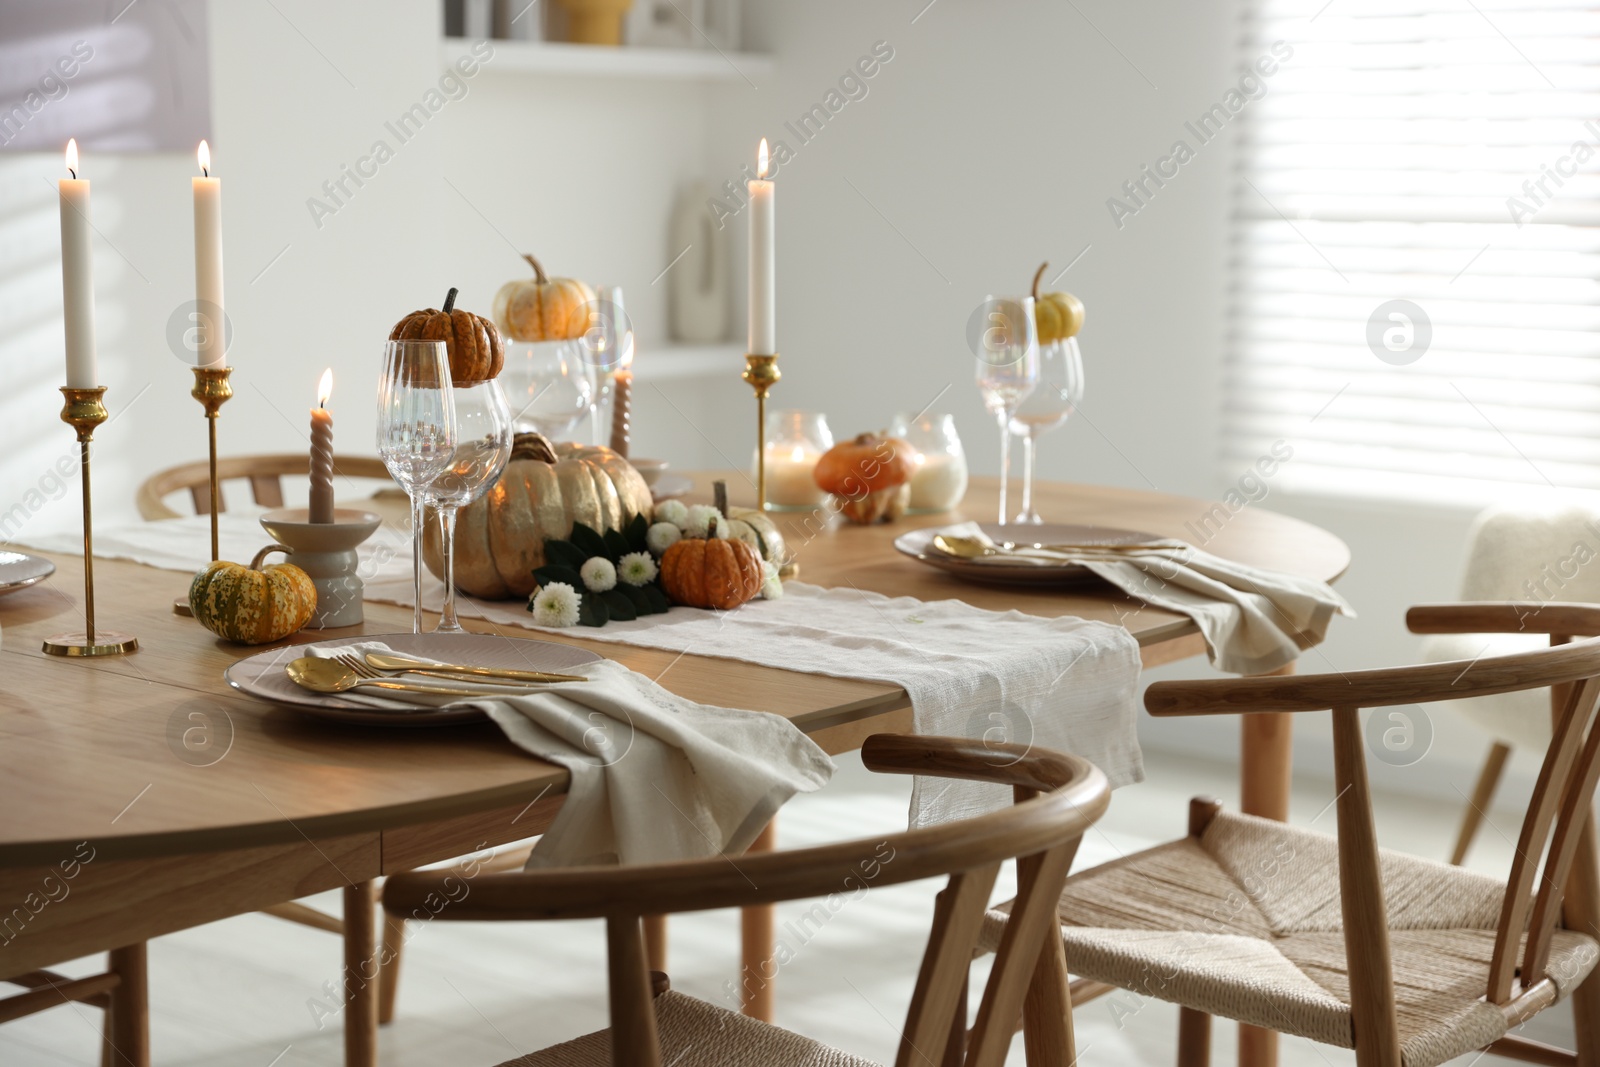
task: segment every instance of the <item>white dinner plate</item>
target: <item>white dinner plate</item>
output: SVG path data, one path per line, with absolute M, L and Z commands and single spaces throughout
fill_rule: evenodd
M 361 641 L 381 642 L 398 653 L 465 665 L 560 672 L 603 658 L 590 650 L 555 642 L 480 634 L 402 634 L 354 636 L 270 649 L 235 662 L 224 673 L 225 682 L 243 693 L 315 716 L 343 722 L 390 726 L 435 726 L 483 720 L 487 717 L 478 709 L 421 707 L 404 710 L 378 709 L 335 694 L 318 694 L 297 686 L 288 678 L 284 667 L 293 660 L 309 654 L 311 648 L 345 645 Z
M 935 535 L 946 532 L 949 527 L 931 527 L 907 532 L 895 539 L 894 548 L 919 562 L 968 580 L 986 583 L 1035 586 L 1070 585 L 1098 581 L 1098 576 L 1080 564 L 1036 560 L 1016 563 L 984 562 L 962 559 L 939 551 L 932 545 Z M 995 542 L 1060 543 L 1110 545 L 1138 544 L 1161 539 L 1160 535 L 1112 527 L 1064 524 L 1018 525 L 980 524 L 980 529 Z
M 7 550 L 0 550 L 0 595 L 11 593 L 38 583 L 53 574 L 56 568 L 53 562 L 43 558 Z

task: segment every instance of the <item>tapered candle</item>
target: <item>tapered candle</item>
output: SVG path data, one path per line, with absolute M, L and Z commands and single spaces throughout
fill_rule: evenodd
M 775 182 L 766 179 L 769 162 L 768 143 L 763 137 L 758 152 L 758 178 L 747 183 L 750 200 L 748 295 L 748 330 L 747 353 L 757 355 L 773 355 L 777 354 L 775 318 Z
M 90 213 L 90 182 L 78 177 L 78 152 L 74 138 L 66 147 L 65 164 L 70 177 L 58 181 L 61 242 L 66 373 L 66 385 L 70 388 L 93 388 L 99 385 L 96 359 Z
M 618 370 L 615 375 L 612 405 L 612 421 L 610 448 L 626 459 L 629 454 L 631 439 L 631 389 L 632 373 L 631 366 L 634 355 L 634 341 L 632 331 L 628 331 L 622 336 Z
M 329 367 L 322 377 L 319 385 L 318 406 L 311 411 L 311 434 L 309 520 L 313 523 L 330 523 L 334 522 L 333 473 L 333 422 L 331 414 L 327 409 L 327 402 L 331 393 L 332 373 Z
M 210 176 L 210 152 L 207 142 L 202 140 L 196 154 L 202 174 L 192 179 L 194 223 L 195 268 L 197 312 L 200 316 L 196 357 L 200 365 L 224 366 L 226 354 L 226 321 L 224 316 L 223 257 L 221 218 L 221 180 Z

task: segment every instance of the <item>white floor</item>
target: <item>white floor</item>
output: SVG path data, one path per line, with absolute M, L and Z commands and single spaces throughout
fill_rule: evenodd
M 408 948 L 396 1020 L 382 1034 L 382 1063 L 392 1067 L 489 1065 L 604 1025 L 603 937 L 597 924 L 464 924 L 435 922 L 417 930 Z M 258 915 L 246 915 L 160 939 L 150 946 L 154 1061 L 164 1067 L 336 1067 L 343 1062 L 339 1018 L 318 1019 L 312 1005 L 330 1002 L 340 979 L 338 942 L 330 935 Z M 847 905 L 802 946 L 778 978 L 781 1024 L 884 1063 L 891 1062 L 930 915 L 933 883 L 873 890 Z M 1108 815 L 1080 852 L 1079 865 L 1104 860 L 1183 833 L 1187 797 L 1206 792 L 1233 803 L 1236 791 L 1229 768 L 1150 753 L 1147 783 L 1118 792 Z M 848 758 L 826 791 L 794 801 L 782 815 L 782 839 L 790 845 L 837 839 L 843 827 L 862 834 L 904 828 L 907 782 L 869 774 Z M 1175 1010 L 1122 993 L 1085 1005 L 1077 1014 L 1081 1062 L 1089 1067 L 1171 1063 L 1174 1056 Z M 737 917 L 719 912 L 673 920 L 673 987 L 732 1004 L 737 963 Z M 68 1006 L 0 1027 L 0 1064 L 11 1067 L 98 1063 L 98 1011 Z M 1457 806 L 1383 797 L 1378 818 L 1385 845 L 1441 858 L 1458 817 Z M 1496 816 L 1497 826 L 1484 831 L 1471 865 L 1504 877 L 1517 824 L 1515 812 Z M 1331 827 L 1331 786 L 1302 777 L 1296 788 L 1293 821 Z M 1282 1062 L 1288 1067 L 1345 1067 L 1351 1054 L 1286 1038 Z M 1529 1026 L 1528 1035 L 1571 1048 L 1571 1015 L 1564 1004 Z M 1219 1023 L 1215 1037 L 1216 1063 L 1229 1063 L 1234 1053 L 1234 1026 Z M 99 961 L 93 958 L 59 968 L 73 975 L 91 972 Z M 312 902 L 337 909 L 336 893 Z M 1023 1063 L 1019 1039 L 1009 1062 Z M 780 914 L 780 926 L 803 908 Z

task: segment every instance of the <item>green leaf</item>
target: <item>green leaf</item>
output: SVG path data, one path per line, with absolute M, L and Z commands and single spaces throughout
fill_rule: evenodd
M 586 553 L 571 542 L 566 540 L 551 539 L 544 543 L 545 557 L 548 563 L 565 566 L 575 571 L 579 570 L 589 557 Z
M 604 540 L 600 534 L 592 528 L 582 523 L 574 523 L 569 540 L 584 553 L 585 559 L 597 556 L 606 556 L 607 550 Z
M 579 624 L 592 627 L 603 627 L 611 619 L 608 607 L 601 595 L 586 594 L 581 596 L 579 608 Z
M 620 562 L 621 557 L 633 550 L 627 538 L 617 530 L 606 530 L 603 537 L 608 557 L 614 564 Z
M 580 575 L 577 571 L 567 566 L 559 564 L 548 564 L 533 570 L 533 576 L 542 585 L 553 583 L 564 583 L 570 585 L 575 591 L 582 593 L 585 587 Z
M 632 605 L 636 615 L 648 615 L 654 613 L 651 607 L 651 602 L 644 591 L 644 587 L 637 587 L 624 584 L 619 584 L 614 591 L 620 593 L 628 598 Z
M 610 618 L 617 621 L 630 621 L 637 618 L 638 613 L 631 599 L 625 594 L 615 588 L 598 595 L 604 602 L 608 610 Z
M 623 532 L 627 540 L 630 552 L 648 552 L 648 544 L 647 535 L 650 524 L 642 514 L 636 514 L 625 524 Z
M 664 614 L 669 610 L 670 604 L 665 594 L 658 585 L 649 584 L 638 589 L 643 594 L 651 608 L 650 612 L 641 612 L 641 614 Z

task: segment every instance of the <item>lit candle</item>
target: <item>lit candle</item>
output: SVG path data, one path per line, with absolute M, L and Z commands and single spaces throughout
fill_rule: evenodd
M 769 444 L 766 449 L 766 469 L 767 499 L 770 504 L 783 507 L 804 507 L 820 505 L 827 495 L 816 485 L 813 473 L 822 453 L 803 444 L 784 442 Z
M 777 355 L 775 317 L 775 183 L 766 178 L 769 162 L 768 143 L 763 137 L 758 151 L 758 178 L 747 183 L 750 200 L 748 324 L 747 353 L 757 355 Z
M 93 388 L 99 385 L 96 361 L 90 213 L 90 182 L 78 178 L 78 153 L 75 140 L 69 140 L 65 157 L 66 168 L 71 176 L 58 182 L 61 240 L 66 371 L 66 385 L 70 388 Z
M 624 334 L 620 344 L 621 352 L 617 371 L 614 378 L 614 390 L 612 404 L 612 424 L 610 440 L 610 448 L 624 458 L 629 456 L 631 425 L 631 384 L 632 376 L 631 365 L 634 355 L 634 342 L 632 330 Z
M 210 154 L 207 142 L 202 140 L 196 153 L 202 175 L 192 178 L 194 221 L 196 298 L 199 331 L 196 356 L 199 365 L 224 366 L 226 357 L 226 328 L 224 315 L 223 258 L 221 219 L 221 190 L 220 179 L 209 176 Z
M 318 394 L 318 407 L 311 409 L 311 433 L 309 521 L 313 523 L 330 523 L 334 522 L 333 475 L 333 420 L 326 406 L 332 387 L 332 373 L 329 367 L 321 378 Z
M 910 495 L 907 506 L 914 511 L 939 512 L 950 510 L 963 498 L 968 482 L 968 469 L 964 455 L 945 453 L 918 453 L 916 460 L 917 465 L 910 482 Z

